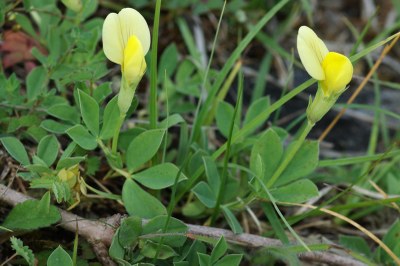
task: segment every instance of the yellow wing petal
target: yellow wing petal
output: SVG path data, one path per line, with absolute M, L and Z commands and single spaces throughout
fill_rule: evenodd
M 121 30 L 121 34 L 124 46 L 125 47 L 127 43 L 130 36 L 135 35 L 141 43 L 143 50 L 145 56 L 150 48 L 150 31 L 147 23 L 143 16 L 139 12 L 134 9 L 130 8 L 123 8 L 118 14 L 120 25 Z
M 124 43 L 121 34 L 121 28 L 119 20 L 119 16 L 115 13 L 110 13 L 106 18 L 103 25 L 102 34 L 103 49 L 106 56 L 109 60 L 117 64 L 122 65 L 123 59 Z
M 297 47 L 298 51 L 301 61 L 309 75 L 318 80 L 324 80 L 325 76 L 324 71 L 322 67 L 322 63 L 324 58 L 329 52 L 326 46 L 320 38 L 316 35 L 314 31 L 309 28 L 305 26 L 301 26 L 298 33 L 297 40 Z

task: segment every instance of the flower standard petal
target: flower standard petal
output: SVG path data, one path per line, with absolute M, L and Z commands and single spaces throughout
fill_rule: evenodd
M 134 9 L 130 8 L 123 8 L 118 14 L 120 24 L 121 34 L 124 46 L 126 45 L 131 35 L 135 35 L 141 43 L 143 50 L 145 56 L 150 48 L 150 31 L 147 23 L 143 16 L 139 12 Z
M 321 39 L 309 28 L 305 26 L 301 26 L 298 33 L 297 40 L 297 47 L 298 51 L 301 61 L 309 75 L 318 80 L 323 80 L 325 77 L 324 71 L 322 67 L 322 63 L 324 58 L 329 52 L 327 48 Z
M 103 25 L 102 34 L 103 50 L 107 58 L 114 63 L 122 65 L 123 59 L 124 43 L 121 37 L 121 28 L 120 24 L 119 17 L 116 13 L 110 13 L 106 18 Z

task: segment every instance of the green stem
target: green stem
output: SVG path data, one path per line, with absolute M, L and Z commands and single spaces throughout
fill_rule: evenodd
M 157 114 L 157 61 L 158 41 L 158 37 L 159 21 L 161 5 L 161 0 L 157 0 L 156 4 L 153 31 L 152 41 L 151 56 L 150 88 L 149 111 L 150 124 L 150 128 L 155 129 L 157 126 L 158 115 Z
M 126 115 L 121 113 L 119 117 L 118 123 L 116 128 L 114 134 L 112 142 L 112 153 L 114 153 L 114 155 L 117 151 L 118 140 L 121 128 Z
M 97 141 L 98 144 L 103 151 L 106 156 L 110 155 L 110 151 L 108 147 L 105 145 L 104 144 L 101 139 L 98 138 Z
M 212 226 L 215 222 L 218 216 L 220 208 L 220 206 L 224 199 L 226 183 L 227 181 L 227 171 L 230 154 L 233 131 L 235 123 L 236 118 L 240 104 L 241 99 L 243 92 L 243 75 L 244 74 L 240 73 L 239 78 L 239 82 L 237 99 L 233 115 L 230 126 L 229 134 L 227 142 L 227 147 L 225 155 L 222 174 L 221 179 L 221 183 L 219 188 L 215 207 L 211 219 L 211 224 Z
M 293 147 L 289 150 L 287 155 L 284 158 L 284 159 L 274 173 L 270 180 L 269 180 L 266 185 L 268 189 L 269 188 L 273 185 L 283 172 L 292 160 L 302 145 L 309 132 L 310 132 L 314 124 L 309 121 L 307 121 L 307 123 L 298 139 L 296 141 Z

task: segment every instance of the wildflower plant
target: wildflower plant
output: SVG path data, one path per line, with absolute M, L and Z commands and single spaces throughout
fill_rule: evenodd
M 291 0 L 282 0 L 267 8 L 256 1 L 228 1 L 222 6 L 219 21 L 215 21 L 215 6 L 221 1 L 156 1 L 154 15 L 151 1 L 128 1 L 132 6 L 123 7 L 120 1 L 76 0 L 32 0 L 16 1 L 0 1 L 0 23 L 5 33 L 0 45 L 2 59 L 0 73 L 0 199 L 1 203 L 0 230 L 5 237 L 15 234 L 0 254 L 4 264 L 44 265 L 118 264 L 123 265 L 269 265 L 283 262 L 292 265 L 300 265 L 302 260 L 355 265 L 361 262 L 369 265 L 399 263 L 399 221 L 393 221 L 382 240 L 369 231 L 370 222 L 365 223 L 364 216 L 382 211 L 398 211 L 398 148 L 394 145 L 383 153 L 378 153 L 379 143 L 388 148 L 392 134 L 378 121 L 387 117 L 399 119 L 397 115 L 380 107 L 380 89 L 375 89 L 376 103 L 367 110 L 375 110 L 369 146 L 365 156 L 326 158 L 330 152 L 321 153 L 315 125 L 323 127 L 328 113 L 351 82 L 356 62 L 390 41 L 394 43 L 400 34 L 389 36 L 390 28 L 370 43 L 358 36 L 349 57 L 330 50 L 310 27 L 290 28 L 294 17 L 314 9 L 306 6 L 307 1 L 292 1 L 291 12 L 282 12 Z M 330 222 L 323 224 L 335 230 L 345 221 L 368 237 L 330 234 L 330 243 L 321 243 L 312 239 L 304 240 L 310 231 L 302 228 L 314 225 L 316 219 Z M 296 96 L 316 83 L 319 89 L 307 102 Z M 297 85 L 297 67 L 304 68 L 311 78 Z M 287 104 L 291 99 L 306 112 L 293 119 L 292 115 L 298 113 Z M 284 91 L 276 91 L 265 82 L 271 80 Z M 44 241 L 47 245 L 30 247 L 32 240 Z M 270 31 L 266 24 L 272 20 L 278 31 Z M 215 28 L 216 36 L 212 43 L 208 37 Z M 339 184 L 343 192 L 325 184 Z M 288 52 L 297 46 L 298 57 Z M 190 12 L 197 15 L 188 21 Z M 375 79 L 375 86 L 384 84 Z M 363 40 L 365 49 L 358 46 Z

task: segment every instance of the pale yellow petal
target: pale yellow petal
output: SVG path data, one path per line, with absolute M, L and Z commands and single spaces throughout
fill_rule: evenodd
M 320 38 L 316 35 L 314 31 L 309 28 L 305 26 L 301 26 L 298 33 L 297 40 L 297 47 L 298 51 L 301 61 L 309 75 L 318 80 L 324 80 L 325 76 L 323 71 L 322 64 L 324 58 L 329 52 L 326 46 Z
M 110 13 L 106 18 L 103 25 L 102 34 L 103 49 L 106 56 L 109 60 L 117 64 L 122 65 L 123 59 L 124 44 L 122 39 L 120 22 L 119 17 L 116 13 Z
M 124 48 L 127 43 L 130 36 L 135 35 L 141 43 L 143 50 L 144 54 L 148 54 L 147 53 L 150 47 L 150 31 L 147 23 L 143 16 L 139 12 L 134 9 L 130 8 L 123 8 L 118 14 L 120 25 L 123 43 L 124 43 Z

